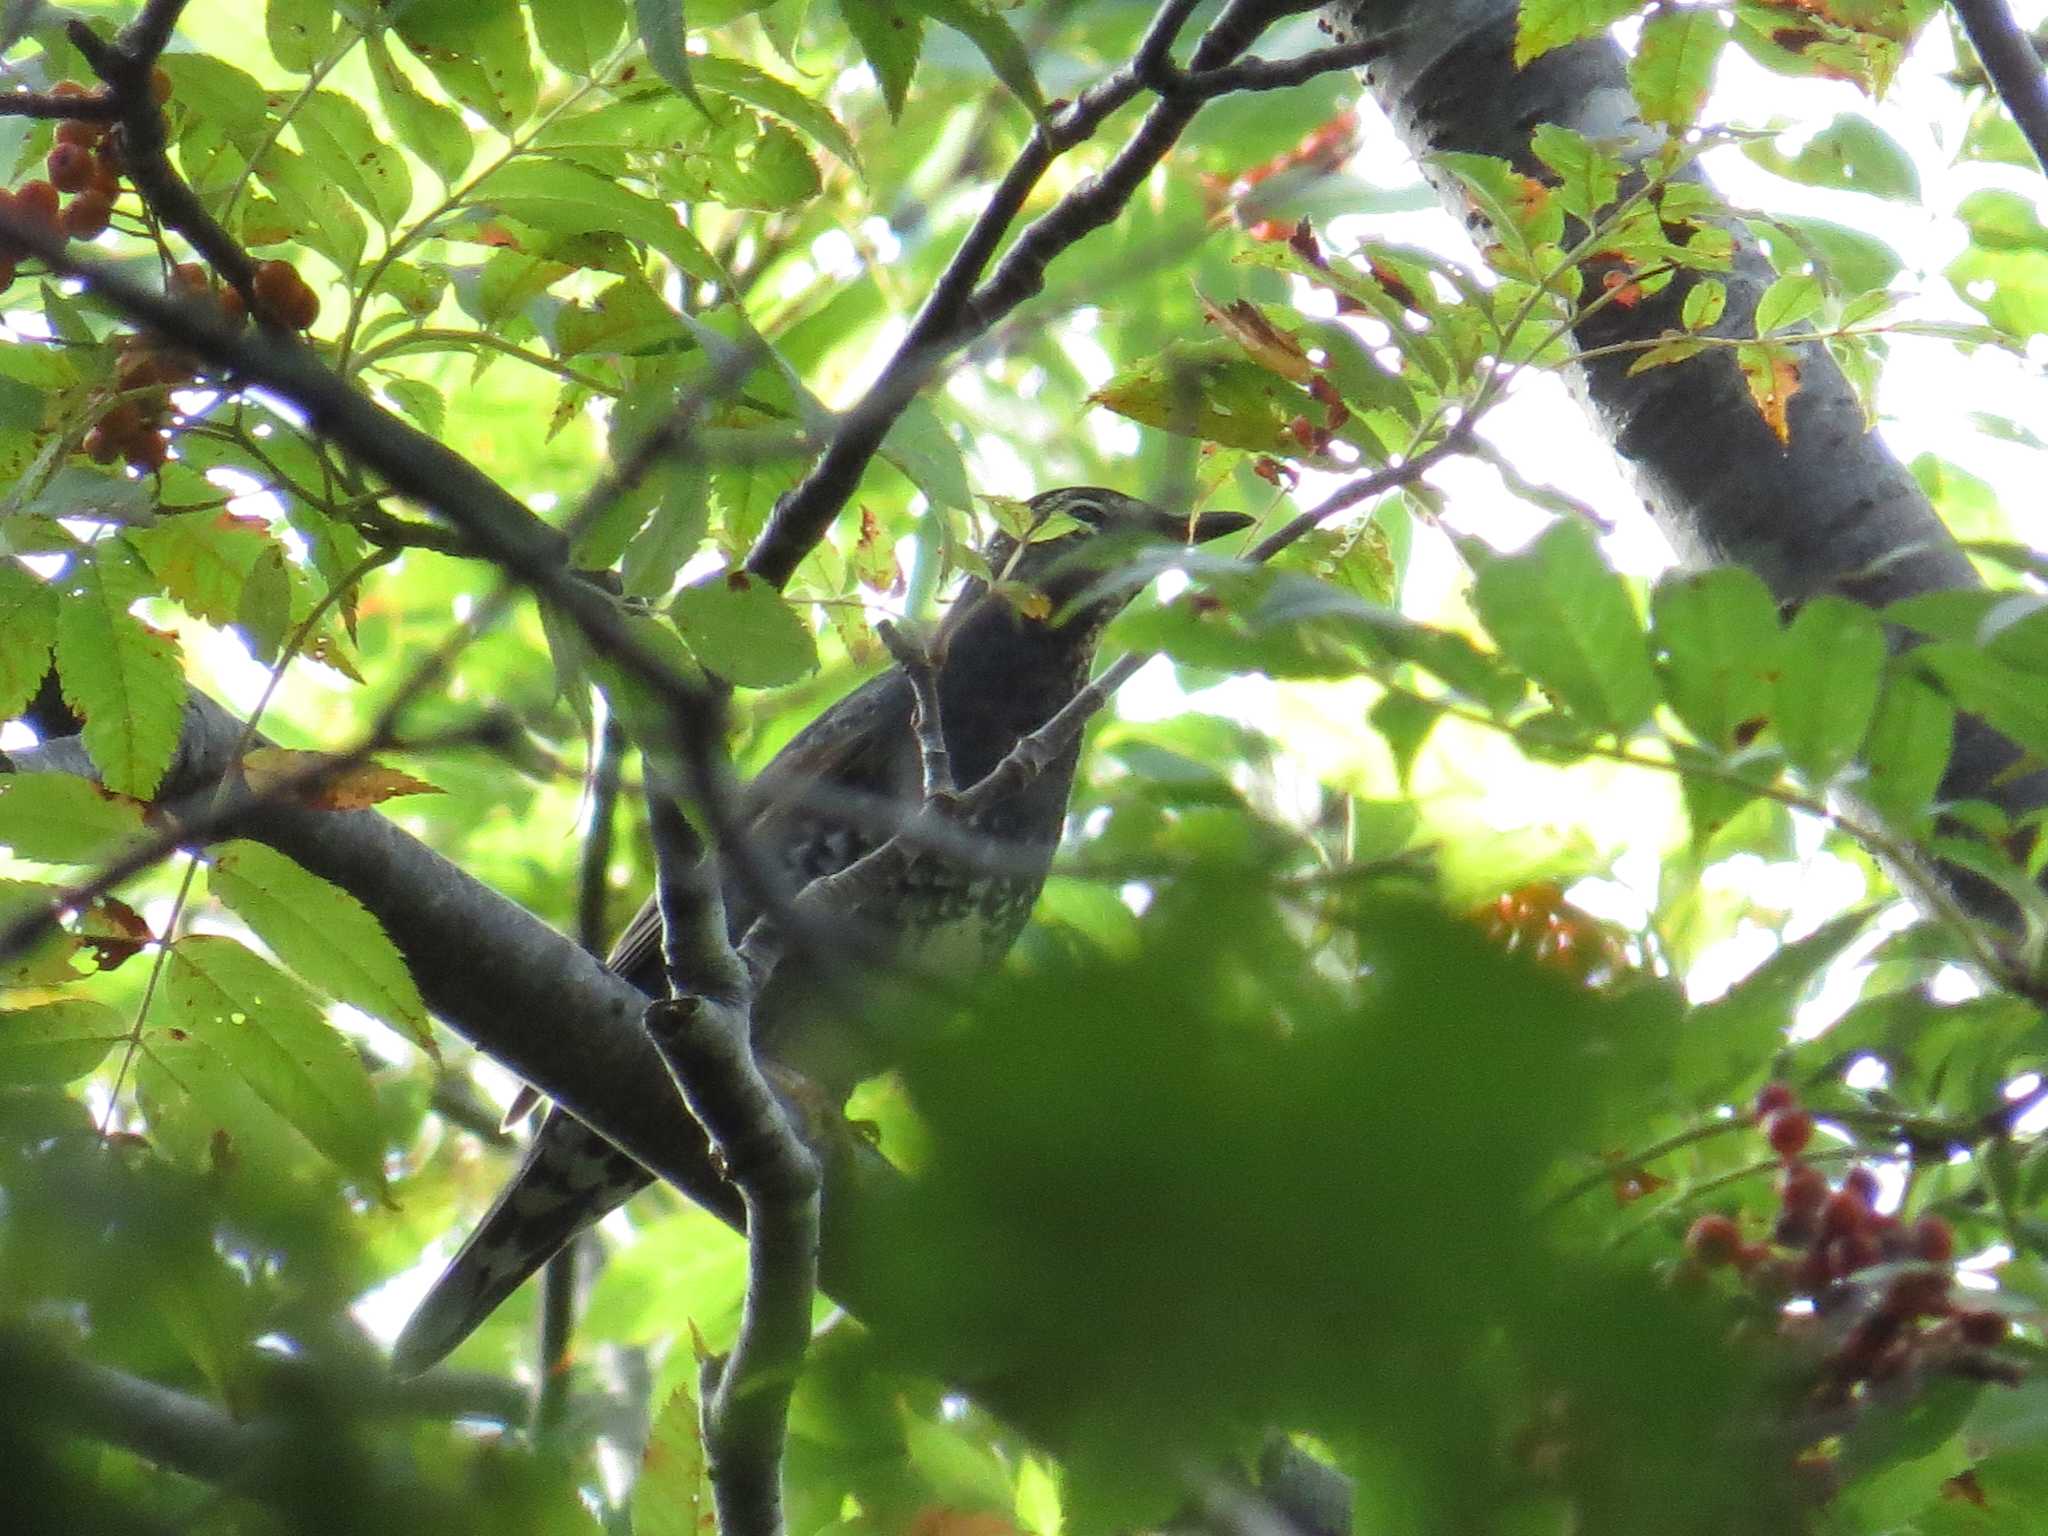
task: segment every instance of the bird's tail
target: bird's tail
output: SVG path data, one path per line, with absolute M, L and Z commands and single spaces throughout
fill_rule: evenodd
M 409 1319 L 393 1347 L 393 1366 L 400 1374 L 412 1375 L 440 1361 L 464 1341 L 510 1294 L 576 1234 L 644 1187 L 651 1178 L 638 1164 L 558 1108 L 545 1119 L 517 1176 L 508 1184 Z

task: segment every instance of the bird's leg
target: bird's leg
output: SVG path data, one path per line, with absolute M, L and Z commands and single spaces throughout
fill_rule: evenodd
M 926 806 L 941 807 L 951 802 L 957 794 L 950 752 L 944 737 L 936 669 L 928 647 L 892 621 L 881 620 L 875 628 L 887 651 L 903 670 L 911 686 L 914 702 L 913 725 L 919 747 L 923 798 Z

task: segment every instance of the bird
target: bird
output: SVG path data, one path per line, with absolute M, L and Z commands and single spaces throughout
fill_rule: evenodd
M 929 640 L 942 732 L 959 786 L 971 786 L 1087 685 L 1101 631 L 1143 585 L 1131 556 L 1141 546 L 1202 543 L 1244 529 L 1254 520 L 1236 512 L 1177 513 L 1106 488 L 1085 486 L 1048 490 L 1023 503 L 1022 535 L 997 531 L 980 550 L 992 578 L 970 577 Z M 793 737 L 740 796 L 737 819 L 754 854 L 754 882 L 719 872 L 730 938 L 738 944 L 762 909 L 749 888 L 764 872 L 793 894 L 811 881 L 846 868 L 889 837 L 889 816 L 918 805 L 923 785 L 911 676 L 899 662 L 844 696 Z M 956 844 L 921 849 L 901 883 L 845 917 L 864 937 L 857 951 L 866 967 L 917 963 L 967 974 L 999 964 L 1025 925 L 1057 847 L 1079 759 L 1078 736 L 1021 788 L 992 802 L 965 827 L 981 859 Z M 639 1164 L 558 1107 L 549 1110 L 517 1171 L 411 1315 L 393 1346 L 394 1368 L 411 1375 L 445 1358 L 556 1251 L 651 1180 Z M 887 1068 L 887 1042 L 846 1018 L 845 991 L 831 991 L 798 952 L 779 963 L 752 1005 L 756 1048 L 826 1102 L 839 1106 L 857 1082 Z M 620 934 L 606 962 L 652 997 L 665 994 L 660 914 L 651 896 Z

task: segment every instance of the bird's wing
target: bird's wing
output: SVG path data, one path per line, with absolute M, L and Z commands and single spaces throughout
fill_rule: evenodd
M 785 882 L 790 895 L 811 877 L 794 847 L 805 825 L 831 818 L 829 806 L 813 807 L 808 791 L 821 788 L 840 800 L 899 795 L 901 770 L 911 738 L 912 693 L 902 670 L 891 668 L 833 704 L 788 742 L 743 792 L 738 813 L 764 875 Z M 651 897 L 619 933 L 606 964 L 651 993 L 660 989 L 661 921 Z M 762 910 L 749 888 L 733 875 L 730 860 L 722 884 L 729 935 L 736 944 Z

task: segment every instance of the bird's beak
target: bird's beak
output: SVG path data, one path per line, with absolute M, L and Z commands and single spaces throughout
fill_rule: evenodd
M 1202 544 L 1250 527 L 1256 520 L 1251 516 L 1236 512 L 1211 511 L 1191 517 L 1175 513 L 1160 513 L 1159 532 L 1175 541 L 1190 544 Z

